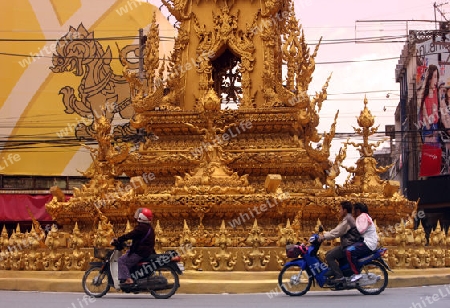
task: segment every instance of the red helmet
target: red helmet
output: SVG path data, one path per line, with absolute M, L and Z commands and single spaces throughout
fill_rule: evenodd
M 140 222 L 148 223 L 152 220 L 153 216 L 152 212 L 150 209 L 146 208 L 141 208 L 137 210 L 135 214 L 135 218 L 137 215 L 137 221 Z

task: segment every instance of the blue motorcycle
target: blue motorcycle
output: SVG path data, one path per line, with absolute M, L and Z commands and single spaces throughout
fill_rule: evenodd
M 388 249 L 384 248 L 379 248 L 371 254 L 358 260 L 362 276 L 359 280 L 352 282 L 351 277 L 353 274 L 347 261 L 341 259 L 339 263 L 345 278 L 344 281 L 335 282 L 333 278 L 328 277 L 324 274 L 328 271 L 328 266 L 318 258 L 317 254 L 321 245 L 318 234 L 314 234 L 309 240 L 310 245 L 301 244 L 293 245 L 288 245 L 286 249 L 287 256 L 295 259 L 286 263 L 280 272 L 278 278 L 278 284 L 281 290 L 286 294 L 292 296 L 300 296 L 306 294 L 310 289 L 312 285 L 316 282 L 320 288 L 328 288 L 335 291 L 344 290 L 356 289 L 365 295 L 376 295 L 381 293 L 388 286 L 388 271 L 392 271 L 382 257 Z

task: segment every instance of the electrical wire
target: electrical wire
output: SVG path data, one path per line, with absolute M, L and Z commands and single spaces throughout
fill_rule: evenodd
M 400 35 L 396 36 L 380 36 L 356 38 L 329 39 L 331 40 L 322 39 L 321 45 L 334 44 L 361 43 L 404 43 L 408 42 L 407 35 Z M 402 58 L 402 56 L 395 57 L 371 59 L 357 60 L 345 60 L 316 62 L 317 65 L 340 64 L 350 63 L 387 61 L 392 60 L 397 60 Z M 37 53 L 30 52 L 29 54 L 5 52 L 0 52 L 0 56 L 5 56 L 29 58 L 53 58 L 53 55 L 42 55 L 43 48 Z M 0 38 L 0 42 L 21 42 L 19 43 L 28 42 L 56 42 L 62 39 L 24 39 L 4 38 Z M 115 36 L 113 37 L 103 37 L 97 38 L 94 40 L 102 41 L 139 39 L 139 36 Z M 160 36 L 160 41 L 165 41 L 174 40 L 174 37 Z M 100 59 L 100 57 L 73 57 L 71 58 L 86 59 Z M 90 41 L 90 39 L 84 38 L 77 38 L 72 41 Z M 128 56 L 127 59 L 132 60 L 138 60 L 139 57 Z M 311 42 L 306 45 L 313 45 Z M 404 39 L 400 41 L 396 39 Z M 165 59 L 158 59 L 161 61 Z
M 68 42 L 73 42 L 71 41 L 78 42 L 76 41 L 82 42 L 86 41 L 88 42 L 92 41 L 92 38 L 74 38 L 69 40 L 65 40 L 61 38 L 53 39 L 28 39 L 6 38 L 0 38 L 0 42 L 53 42 L 57 42 L 61 41 Z M 102 37 L 94 38 L 95 41 L 109 41 L 114 40 L 112 41 L 123 40 L 138 40 L 140 36 L 116 36 L 112 37 Z M 170 40 L 173 41 L 175 40 L 175 37 L 163 36 L 159 36 L 159 40 L 162 41 Z
M 0 138 L 0 145 L 1 150 L 18 150 L 55 148 L 79 147 L 83 144 L 88 146 L 97 145 L 97 141 L 93 139 L 89 140 L 79 140 L 74 137 L 67 137 L 61 138 L 57 137 L 45 139 L 39 138 L 22 139 L 18 136 L 11 136 L 8 138 Z M 400 131 L 396 130 L 394 131 L 378 131 L 370 136 L 368 137 L 372 140 L 384 139 L 388 138 L 387 133 L 393 136 L 403 136 L 399 139 L 395 139 L 396 144 L 402 143 L 406 143 L 408 144 L 417 137 L 420 131 L 416 130 L 408 130 Z M 336 132 L 335 135 L 334 140 L 347 139 L 347 138 L 362 139 L 361 135 L 355 132 Z
M 336 39 L 328 40 L 322 40 L 321 45 L 332 44 L 342 44 L 359 42 L 384 43 L 396 43 L 399 41 L 392 41 L 392 39 L 402 38 L 406 39 L 407 35 L 402 35 L 400 36 L 390 36 L 382 37 L 378 36 L 374 37 L 366 37 L 357 39 L 353 38 Z M 4 52 L 0 52 L 0 55 L 5 56 L 32 58 L 53 58 L 53 55 L 45 55 L 39 54 L 43 52 L 42 48 L 38 53 L 34 53 L 30 52 L 29 54 Z M 0 42 L 53 42 L 60 40 L 61 39 L 22 39 L 4 38 L 0 38 Z M 357 60 L 322 62 L 318 62 L 315 64 L 330 64 L 343 63 L 362 62 L 381 61 L 397 59 L 399 57 L 394 57 L 392 58 L 373 59 L 365 60 Z M 138 39 L 138 36 L 126 36 L 120 37 L 110 37 L 96 38 L 95 40 L 101 41 L 102 40 L 106 41 L 113 40 L 123 40 Z M 160 36 L 160 41 L 174 40 L 174 38 L 162 36 Z M 86 59 L 98 59 L 101 57 L 73 57 L 71 58 Z M 89 41 L 92 39 L 82 38 L 80 39 L 75 39 L 72 41 Z M 140 59 L 137 57 L 127 57 L 128 59 L 133 60 Z

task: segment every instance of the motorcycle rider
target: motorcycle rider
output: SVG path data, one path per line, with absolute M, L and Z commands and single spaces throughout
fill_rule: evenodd
M 362 276 L 360 273 L 360 269 L 357 265 L 357 259 L 368 255 L 372 253 L 377 247 L 378 241 L 378 237 L 375 225 L 372 220 L 368 213 L 368 208 L 366 204 L 358 202 L 354 204 L 354 212 L 356 219 L 356 226 L 358 230 L 363 237 L 363 241 L 361 241 L 347 247 L 346 251 L 346 256 L 349 263 L 351 269 L 354 273 L 351 280 L 353 282 L 359 280 Z
M 355 220 L 352 215 L 352 203 L 349 201 L 342 201 L 340 205 L 340 216 L 341 222 L 333 229 L 319 236 L 319 241 L 330 240 L 340 237 L 341 239 L 341 244 L 327 252 L 325 257 L 329 268 L 325 275 L 329 277 L 334 276 L 334 282 L 340 282 L 345 279 L 341 270 L 339 266 L 338 260 L 346 258 L 345 252 L 346 246 L 344 246 L 344 237 L 351 228 L 355 227 Z
M 144 208 L 140 208 L 136 211 L 134 216 L 138 223 L 133 230 L 119 237 L 116 241 L 123 242 L 132 239 L 132 244 L 127 253 L 121 256 L 118 260 L 118 278 L 120 282 L 127 284 L 133 284 L 134 282 L 130 275 L 130 269 L 140 261 L 141 259 L 146 258 L 155 253 L 154 244 L 155 246 L 155 234 L 151 222 L 153 215 L 150 209 Z

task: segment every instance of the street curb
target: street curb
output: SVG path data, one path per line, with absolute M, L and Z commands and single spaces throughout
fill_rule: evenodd
M 257 293 L 267 293 L 279 290 L 277 283 L 278 272 L 274 271 L 266 272 L 251 272 L 247 271 L 239 272 L 220 272 L 186 271 L 180 277 L 180 287 L 177 293 L 182 294 L 220 294 L 225 293 L 234 294 Z M 27 271 L 6 271 L 0 271 L 0 290 L 33 291 L 68 292 L 83 292 L 81 282 L 84 272 L 65 272 L 37 271 L 33 272 Z M 433 268 L 429 269 L 399 270 L 389 273 L 389 277 L 388 288 L 411 287 L 448 284 L 450 283 L 450 268 Z M 314 285 L 310 290 L 324 290 Z

